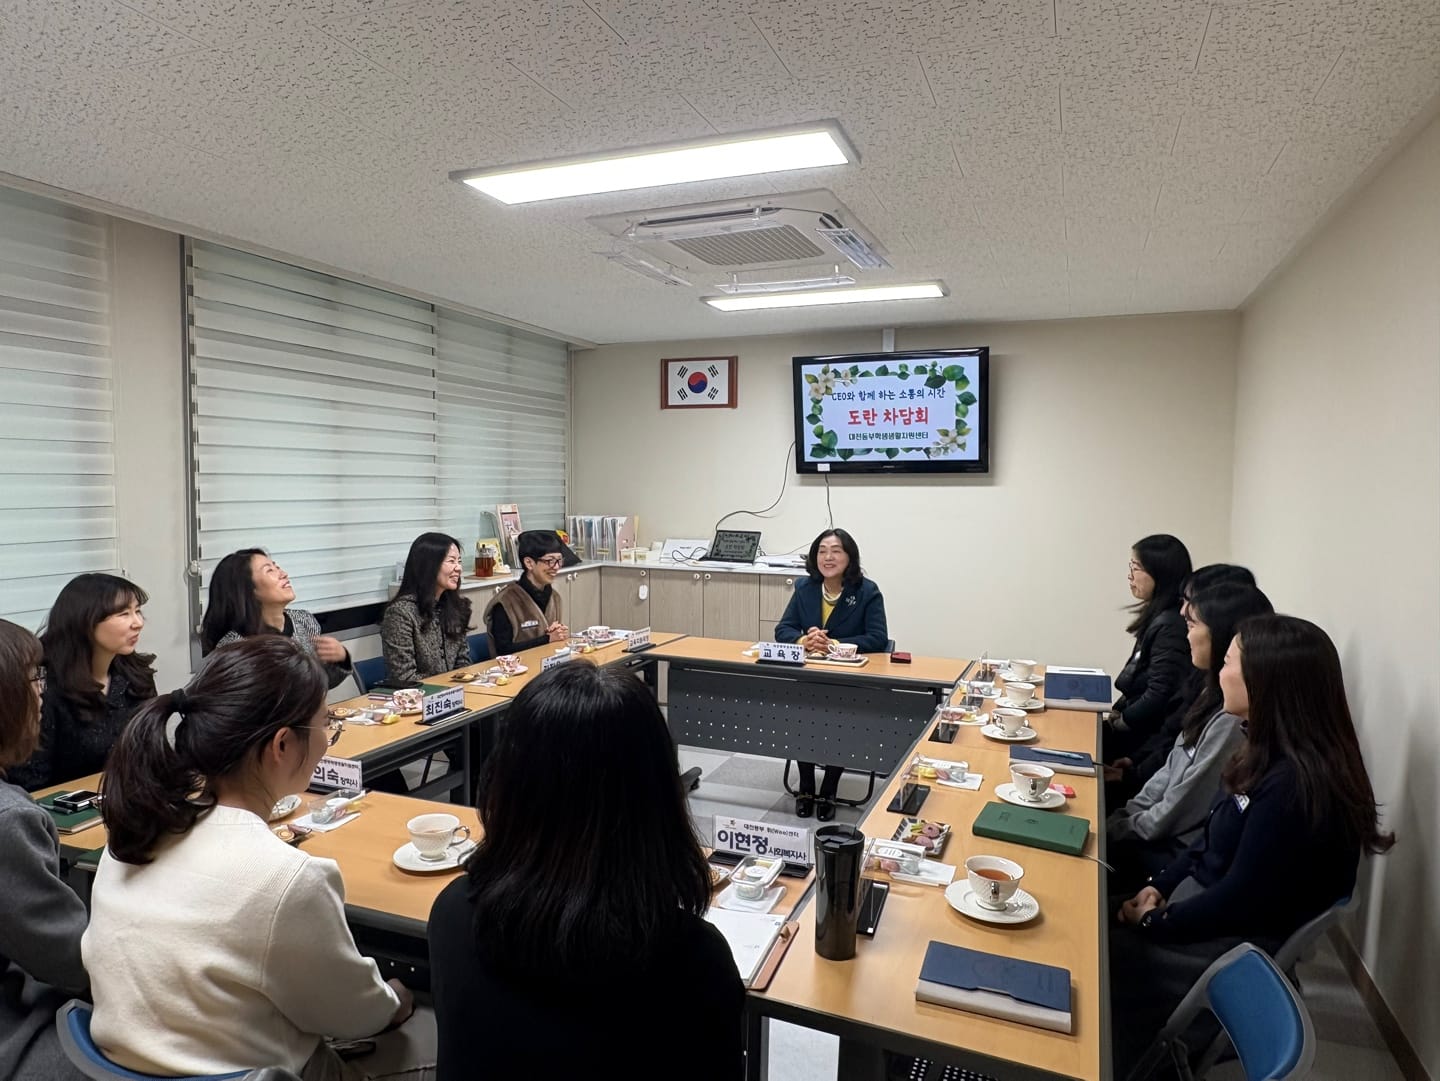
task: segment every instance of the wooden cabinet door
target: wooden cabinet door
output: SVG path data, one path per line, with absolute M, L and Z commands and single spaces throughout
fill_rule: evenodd
M 758 575 L 741 573 L 701 572 L 703 587 L 703 623 L 705 637 L 750 641 L 759 615 L 760 588 Z
M 603 569 L 582 572 L 571 572 L 566 576 L 569 580 L 569 594 L 566 619 L 567 625 L 575 632 L 601 623 L 601 574 Z
M 599 621 L 611 626 L 628 630 L 637 630 L 653 625 L 650 616 L 650 598 L 640 598 L 640 586 L 649 586 L 649 573 L 647 569 L 606 566 L 599 570 Z
M 680 570 L 654 570 L 649 572 L 650 588 L 650 625 L 657 631 L 677 632 L 697 636 L 704 634 L 704 585 L 700 571 Z
M 556 575 L 551 585 L 555 595 L 559 598 L 561 606 L 561 621 L 570 626 L 575 626 L 572 610 L 571 588 L 570 575 L 563 573 Z
M 794 587 L 800 576 L 761 575 L 759 587 L 760 599 L 760 622 L 769 626 L 764 640 L 773 640 L 775 624 L 779 622 L 794 592 Z

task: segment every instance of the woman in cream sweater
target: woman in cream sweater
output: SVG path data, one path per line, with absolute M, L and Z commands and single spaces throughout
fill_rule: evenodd
M 382 980 L 375 962 L 360 955 L 345 921 L 343 887 L 337 864 L 292 848 L 270 832 L 266 816 L 281 796 L 302 791 L 334 734 L 325 713 L 326 677 L 319 661 L 291 638 L 265 635 L 221 646 L 187 688 L 156 698 L 136 715 L 112 754 L 101 788 L 109 842 L 94 882 L 91 922 L 81 944 L 95 1003 L 91 1034 L 110 1059 L 131 1070 L 160 1075 L 205 1075 L 280 1065 L 315 1081 L 385 1077 L 428 1078 L 434 1050 L 393 1045 L 413 1039 L 421 1018 L 379 1040 L 387 1057 L 411 1058 L 404 1069 L 372 1069 L 363 1059 L 344 1064 L 323 1038 L 359 1039 L 402 1026 L 414 1011 L 413 997 L 402 983 Z

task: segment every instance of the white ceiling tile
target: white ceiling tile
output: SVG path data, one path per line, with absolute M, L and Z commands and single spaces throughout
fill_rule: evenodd
M 559 0 L 517 6 L 508 0 L 0 0 L 0 170 L 581 337 L 604 341 L 873 325 L 878 315 L 863 306 L 729 318 L 698 303 L 714 283 L 666 290 L 595 255 L 609 244 L 587 216 L 820 187 L 830 188 L 891 253 L 890 276 L 946 279 L 950 298 L 886 311 L 889 320 L 1040 318 L 1219 307 L 1240 302 L 1440 90 L 1440 4 L 1430 0 Z M 860 165 L 504 207 L 447 179 L 448 171 L 834 118 L 860 151 Z

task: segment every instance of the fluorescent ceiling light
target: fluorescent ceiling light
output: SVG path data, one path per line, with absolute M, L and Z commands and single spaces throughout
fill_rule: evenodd
M 833 123 L 742 136 L 725 136 L 638 150 L 490 170 L 453 172 L 450 176 L 508 205 L 574 196 L 851 163 L 859 159 Z
M 944 284 L 937 282 L 900 285 L 818 290 L 800 292 L 742 296 L 715 296 L 703 297 L 704 302 L 721 311 L 737 311 L 851 303 L 940 298 L 946 295 Z

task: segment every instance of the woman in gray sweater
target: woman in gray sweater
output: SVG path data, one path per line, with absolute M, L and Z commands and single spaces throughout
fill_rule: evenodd
M 463 572 L 460 543 L 448 535 L 430 532 L 420 535 L 411 545 L 397 595 L 385 609 L 381 633 L 387 680 L 393 683 L 411 682 L 469 665 L 468 635 L 472 604 L 458 592 Z
M 84 991 L 88 982 L 81 959 L 80 942 L 88 920 L 84 904 L 60 876 L 57 830 L 48 813 L 33 802 L 24 789 L 0 779 L 0 927 L 0 1077 L 10 1081 L 80 1081 L 84 1075 L 70 1065 L 59 1045 L 54 1013 L 69 998 Z M 40 695 L 44 682 L 41 645 L 32 634 L 11 622 L 0 620 L 0 778 L 6 769 L 28 759 L 38 742 Z
M 1192 664 L 1206 674 L 1203 690 L 1188 708 L 1180 732 L 1166 760 L 1135 797 L 1111 814 L 1106 824 L 1108 857 L 1116 869 L 1109 884 L 1112 891 L 1131 893 L 1151 875 L 1165 867 L 1198 836 L 1211 806 L 1224 767 L 1244 739 L 1241 721 L 1223 710 L 1218 677 L 1236 628 L 1245 618 L 1274 611 L 1269 599 L 1255 587 L 1226 584 L 1201 591 L 1190 600 L 1185 615 Z

